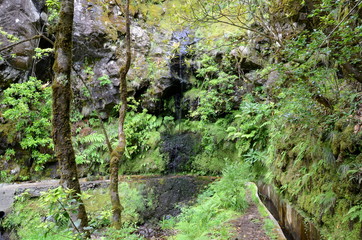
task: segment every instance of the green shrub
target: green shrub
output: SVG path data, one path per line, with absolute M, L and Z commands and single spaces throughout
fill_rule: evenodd
M 6 122 L 5 124 L 0 127 L 0 131 L 6 135 L 9 143 L 18 142 L 23 150 L 30 150 L 31 158 L 35 160 L 34 169 L 37 171 L 41 170 L 46 162 L 52 158 L 51 154 L 53 147 L 52 139 L 50 134 L 51 130 L 51 89 L 45 85 L 43 86 L 42 82 L 31 76 L 27 82 L 13 84 L 3 92 L 3 96 L 1 103 L 4 107 L 2 114 Z M 5 157 L 11 157 L 8 153 Z

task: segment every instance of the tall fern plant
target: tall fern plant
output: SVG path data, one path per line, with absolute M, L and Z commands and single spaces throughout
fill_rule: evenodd
M 240 157 L 253 164 L 258 161 L 263 160 L 260 153 L 266 149 L 268 143 L 269 135 L 268 127 L 270 123 L 269 121 L 272 111 L 273 104 L 262 103 L 256 102 L 251 95 L 246 95 L 243 100 L 240 106 L 240 110 L 234 113 L 233 117 L 234 117 L 233 121 L 227 129 L 228 135 L 227 140 L 235 142 L 239 157 Z

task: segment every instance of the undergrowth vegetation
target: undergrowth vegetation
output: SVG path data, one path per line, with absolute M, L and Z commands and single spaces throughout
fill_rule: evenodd
M 223 172 L 223 177 L 218 181 L 211 184 L 208 189 L 199 196 L 195 205 L 188 207 L 182 208 L 182 213 L 174 219 L 174 218 L 163 220 L 161 225 L 165 228 L 175 228 L 178 235 L 170 237 L 170 239 L 181 240 L 193 239 L 197 240 L 208 239 L 228 239 L 231 235 L 231 226 L 226 222 L 243 213 L 248 206 L 246 198 L 246 183 L 250 177 L 250 167 L 246 164 L 238 164 L 240 163 L 227 166 Z
M 79 222 L 71 219 L 77 208 L 76 203 L 69 195 L 71 190 L 59 187 L 43 193 L 39 199 L 30 199 L 30 195 L 26 192 L 17 198 L 12 211 L 2 223 L 2 227 L 8 230 L 13 239 L 31 240 L 42 239 L 50 240 L 65 239 L 84 239 L 83 233 L 75 231 L 79 228 Z M 142 194 L 143 184 L 136 185 L 123 182 L 120 185 L 120 198 L 125 207 L 123 214 L 123 228 L 119 230 L 115 230 L 111 226 L 110 218 L 111 214 L 109 196 L 107 189 L 103 189 L 89 190 L 82 194 L 86 208 L 89 214 L 90 222 L 89 226 L 86 230 L 90 231 L 92 235 L 100 239 L 142 239 L 141 236 L 134 234 L 136 224 L 142 221 L 140 214 L 147 207 L 152 206 L 152 198 Z
M 8 164 L 14 163 L 15 158 L 17 160 L 15 163 L 31 167 L 33 171 L 39 171 L 43 169 L 45 163 L 52 158 L 53 143 L 50 136 L 51 129 L 51 122 L 50 118 L 51 110 L 51 89 L 45 84 L 43 85 L 41 81 L 31 76 L 27 82 L 13 84 L 3 92 L 1 100 L 2 108 L 1 116 L 2 122 L 0 128 L 0 132 L 7 137 L 7 142 L 12 143 L 14 148 L 7 148 L 3 157 Z M 23 180 L 28 178 L 29 169 L 23 168 L 22 171 Z M 9 172 L 3 172 L 0 177 L 0 181 L 9 174 Z M 29 152 L 23 157 L 15 157 L 21 152 Z

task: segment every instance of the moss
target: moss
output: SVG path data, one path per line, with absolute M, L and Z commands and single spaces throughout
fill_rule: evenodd
M 15 123 L 11 122 L 7 123 L 4 123 L 0 124 L 0 133 L 1 133 L 0 137 L 2 137 L 2 135 L 7 138 L 8 143 L 13 143 L 15 139 L 16 130 Z M 1 115 L 0 117 L 1 119 Z
M 104 27 L 106 33 L 108 37 L 109 38 L 114 41 L 116 41 L 118 38 L 118 32 L 123 33 L 121 34 L 126 34 L 126 28 L 125 19 L 118 16 L 117 17 L 109 16 L 105 14 L 103 14 L 100 19 Z
M 350 125 L 346 127 L 340 136 L 340 150 L 343 151 L 348 151 L 353 152 L 354 144 L 352 136 L 353 136 L 354 127 L 351 125 Z
M 284 16 L 291 17 L 297 15 L 303 6 L 302 3 L 302 1 L 298 0 L 272 0 L 271 3 L 270 10 L 271 14 L 283 14 Z
M 356 157 L 355 162 L 360 163 L 362 163 L 362 153 L 361 153 Z
M 28 167 L 22 167 L 20 170 L 19 174 L 17 178 L 18 179 L 22 181 L 25 181 L 31 179 L 30 171 Z
M 339 160 L 343 160 L 343 158 L 347 155 L 355 153 L 361 147 L 361 143 L 360 143 L 362 139 L 360 134 L 356 133 L 354 133 L 354 127 L 351 123 L 343 128 L 342 129 L 343 124 L 339 121 L 340 122 L 336 123 L 335 129 L 340 131 L 332 135 L 331 147 L 332 151 L 335 156 L 339 156 Z
M 350 207 L 350 202 L 346 199 L 341 199 L 338 203 L 335 209 L 335 215 L 325 215 L 323 218 L 324 225 L 321 230 L 322 235 L 326 237 L 326 239 L 348 239 L 355 240 L 360 239 L 359 232 L 361 228 L 361 223 L 355 223 L 351 222 L 346 219 L 346 214 Z

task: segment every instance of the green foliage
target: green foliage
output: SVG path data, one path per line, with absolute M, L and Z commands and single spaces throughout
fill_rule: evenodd
M 354 88 L 353 76 L 349 74 L 339 74 L 338 67 L 343 68 L 346 63 L 352 64 L 360 62 L 360 54 L 356 50 L 356 40 L 361 38 L 359 24 L 354 12 L 349 13 L 354 4 L 350 2 L 321 1 L 321 6 L 316 8 L 310 17 L 319 21 L 318 26 L 314 26 L 314 30 L 301 32 L 298 37 L 286 43 L 282 52 L 283 58 L 288 64 L 274 64 L 269 68 L 278 71 L 279 77 L 269 90 L 269 94 L 274 97 L 276 102 L 269 128 L 269 155 L 266 161 L 269 169 L 272 169 L 273 179 L 280 187 L 284 196 L 290 200 L 298 203 L 301 208 L 312 216 L 315 221 L 323 224 L 322 231 L 325 236 L 332 239 L 347 238 L 353 239 L 358 235 L 357 231 L 349 231 L 347 224 L 337 225 L 338 220 L 352 208 L 357 211 L 360 197 L 356 196 L 352 191 L 358 191 L 360 179 L 358 160 L 356 154 L 360 153 L 359 134 L 352 132 L 357 121 L 353 120 L 359 111 L 354 102 L 359 102 L 358 94 Z M 359 228 L 357 223 L 352 229 Z
M 337 198 L 336 194 L 332 191 L 328 191 L 324 193 L 322 193 L 314 197 L 314 204 L 315 202 L 318 206 L 319 204 L 320 210 L 317 212 L 321 212 L 322 215 L 328 211 L 329 211 L 335 207 Z
M 70 189 L 65 189 L 60 186 L 54 189 L 51 189 L 44 193 L 42 195 L 39 201 L 44 208 L 48 210 L 47 216 L 51 216 L 53 218 L 52 221 L 45 221 L 39 226 L 42 228 L 55 233 L 60 232 L 69 226 L 74 230 L 72 238 L 75 239 L 83 239 L 84 237 L 82 231 L 81 233 L 79 227 L 81 223 L 81 219 L 73 219 L 72 215 L 76 214 L 80 204 L 84 204 L 77 201 L 74 197 L 74 190 Z M 82 198 L 90 197 L 83 194 Z M 92 230 L 90 228 L 83 230 Z M 45 232 L 45 236 L 49 233 Z
M 4 36 L 9 42 L 13 43 L 19 41 L 19 40 L 20 39 L 15 36 L 11 34 L 10 34 L 2 29 L 2 27 L 0 27 L 0 34 Z M 0 42 L 0 46 L 2 43 L 3 42 Z
M 117 230 L 113 228 L 108 228 L 106 231 L 105 236 L 100 238 L 102 240 L 117 240 L 121 239 L 128 240 L 144 240 L 144 238 L 143 237 L 136 234 L 134 234 L 136 227 L 130 226 L 125 226 L 118 230 Z
M 30 199 L 30 195 L 26 192 L 17 198 L 12 211 L 2 222 L 2 226 L 14 235 L 13 238 L 17 233 L 16 239 L 32 240 L 43 239 L 45 240 L 84 239 L 81 235 L 73 231 L 73 227 L 78 225 L 79 221 L 70 222 L 70 215 L 76 213 L 78 203 L 73 199 L 69 197 L 72 191 L 58 187 L 42 194 L 39 199 Z M 123 181 L 120 185 L 120 196 L 124 210 L 122 215 L 123 219 L 123 228 L 117 231 L 110 226 L 111 210 L 109 198 L 109 193 L 107 189 L 98 189 L 86 191 L 82 195 L 90 220 L 90 225 L 89 230 L 94 234 L 102 239 L 143 239 L 134 233 L 136 223 L 142 222 L 139 213 L 147 207 L 152 207 L 152 197 L 141 194 L 143 190 L 143 185 L 132 185 Z
M 226 165 L 236 161 L 243 160 L 253 165 L 261 175 L 264 167 L 266 154 L 265 150 L 268 144 L 269 135 L 269 131 L 268 127 L 270 123 L 268 120 L 272 112 L 274 105 L 261 102 L 256 102 L 251 95 L 245 96 L 239 107 L 240 110 L 234 111 L 225 118 L 219 118 L 215 123 L 204 118 L 197 121 L 186 121 L 181 124 L 181 128 L 186 131 L 196 132 L 201 135 L 200 150 L 193 158 L 192 163 L 192 167 L 193 171 L 202 174 L 218 174 Z
M 61 5 L 61 2 L 58 0 L 46 0 L 46 2 L 45 3 L 48 9 L 48 21 L 50 25 L 54 25 L 58 22 L 59 18 L 59 13 Z
M 266 218 L 264 219 L 264 223 L 263 227 L 266 233 L 270 238 L 272 240 L 277 240 L 278 238 L 274 232 L 275 228 L 275 225 L 271 219 Z
M 362 222 L 362 205 L 360 204 L 355 206 L 354 206 L 351 208 L 350 209 L 345 217 L 345 221 L 349 220 L 353 221 L 354 220 L 358 220 L 356 221 Z
M 272 104 L 260 103 L 255 102 L 251 96 L 247 94 L 244 98 L 240 106 L 240 112 L 237 112 L 234 116 L 234 120 L 227 129 L 228 135 L 227 139 L 232 141 L 236 141 L 236 147 L 238 150 L 239 156 L 247 156 L 249 160 L 254 157 L 252 153 L 255 153 L 256 150 L 263 150 L 267 146 L 268 140 L 268 125 L 270 122 L 266 120 L 271 114 L 271 108 Z M 256 161 L 255 157 L 252 161 Z
M 19 38 L 12 34 L 7 33 L 9 32 L 4 31 L 2 27 L 0 27 L 0 35 L 4 36 L 7 40 L 8 41 L 11 43 L 12 43 L 16 42 L 20 40 Z M 3 59 L 3 56 L 0 55 L 0 61 L 4 60 Z M 0 47 L 3 43 L 4 42 L 0 42 Z
M 126 182 L 122 182 L 119 187 L 120 194 L 120 198 L 123 205 L 126 206 L 122 213 L 123 217 L 122 221 L 126 226 L 129 225 L 129 226 L 135 223 L 144 221 L 140 217 L 139 213 L 145 211 L 146 207 L 152 207 L 152 197 L 149 195 L 145 195 L 147 196 L 142 195 L 143 190 L 143 186 L 141 185 L 136 186 L 132 186 Z
M 228 239 L 230 236 L 230 227 L 226 222 L 245 210 L 248 206 L 245 196 L 245 184 L 249 176 L 249 166 L 245 164 L 235 164 L 227 167 L 223 172 L 223 178 L 219 181 L 212 183 L 208 189 L 203 194 L 198 197 L 197 203 L 193 206 L 182 209 L 181 215 L 177 217 L 176 229 L 178 233 L 175 237 L 175 239 L 193 239 L 197 240 L 206 239 Z M 163 226 L 172 225 L 169 221 L 175 221 L 173 220 L 163 220 Z
M 122 221 L 125 228 L 129 227 L 137 223 L 144 222 L 140 215 L 140 213 L 146 209 L 146 207 L 152 208 L 153 200 L 151 195 L 143 194 L 144 190 L 144 186 L 141 184 L 131 184 L 126 182 L 122 182 L 119 186 L 120 197 L 123 208 L 124 206 L 124 210 L 122 213 Z M 109 192 L 105 189 L 97 189 L 95 190 L 90 190 L 85 193 L 91 197 L 84 200 L 86 206 L 89 213 L 90 221 L 90 225 L 95 229 L 100 229 L 104 227 L 109 227 L 111 224 L 111 216 L 112 216 L 109 196 Z
M 35 48 L 34 50 L 35 52 L 35 56 L 34 54 L 33 58 L 38 59 L 40 59 L 44 57 L 49 56 L 49 54 L 54 52 L 54 49 L 52 48 L 44 48 L 46 49 L 39 48 Z
M 0 181 L 4 183 L 12 182 L 14 179 L 12 175 L 8 172 L 4 170 L 1 170 L 0 173 Z
M 161 127 L 162 122 L 162 118 L 157 118 L 156 116 L 149 114 L 145 110 L 141 113 L 129 112 L 127 116 L 125 123 L 125 129 L 127 141 L 126 157 L 130 159 L 133 155 L 134 156 L 143 152 L 147 152 L 147 150 L 155 148 L 160 140 L 160 135 L 156 130 Z
M 105 137 L 103 133 L 92 132 L 88 135 L 77 135 L 75 139 L 74 144 L 76 155 L 76 164 L 88 164 L 92 168 L 100 167 L 100 171 L 106 162 L 108 151 L 107 146 L 105 143 Z
M 31 240 L 41 239 L 48 240 L 73 239 L 78 239 L 66 225 L 57 225 L 53 216 L 48 214 L 48 206 L 44 206 L 41 201 L 33 200 L 29 200 L 29 195 L 26 193 L 16 199 L 17 200 L 10 215 L 7 215 L 5 219 L 2 224 L 5 229 L 9 229 L 9 231 L 16 230 L 10 234 L 16 235 L 16 239 Z M 64 212 L 59 212 L 55 211 L 55 208 L 51 208 L 54 213 L 58 213 L 57 220 L 63 222 L 66 217 Z
M 150 154 L 148 153 L 158 152 L 158 144 L 160 141 L 160 134 L 157 130 L 162 126 L 163 119 L 149 114 L 145 110 L 141 113 L 130 111 L 127 115 L 125 123 L 125 131 L 127 140 L 127 144 L 125 154 L 125 165 L 132 167 L 133 163 L 129 160 L 137 158 L 141 164 L 146 164 L 137 171 L 147 172 L 148 170 L 155 171 L 159 171 L 158 167 L 162 168 L 163 163 L 155 163 L 163 158 L 158 155 Z M 100 126 L 99 120 L 95 118 L 91 118 L 91 119 L 78 122 L 77 134 L 74 139 L 74 143 L 76 154 L 76 160 L 78 164 L 87 164 L 94 170 L 102 172 L 106 170 L 109 159 L 109 153 L 105 141 L 105 137 Z M 118 133 L 118 123 L 117 119 L 109 118 L 108 122 L 104 123 L 107 132 L 113 148 L 117 145 Z M 130 108 L 133 109 L 134 104 L 139 104 L 130 102 Z M 149 157 L 152 155 L 152 159 Z
M 192 171 L 198 173 L 202 175 L 213 174 L 219 174 L 222 169 L 229 163 L 237 161 L 237 157 L 234 144 L 230 143 L 229 141 L 225 141 L 227 134 L 225 130 L 229 123 L 227 119 L 221 119 L 214 123 L 202 121 L 191 121 L 183 123 L 181 128 L 187 131 L 196 132 L 201 135 L 200 147 L 201 151 L 197 152 L 195 156 L 192 157 Z
M 102 86 L 108 85 L 112 83 L 112 81 L 110 80 L 108 75 L 104 75 L 102 76 L 97 79 L 100 83 L 101 87 Z
M 21 83 L 13 84 L 4 91 L 1 103 L 4 107 L 3 112 L 3 116 L 7 123 L 0 128 L 0 131 L 6 134 L 9 142 L 19 142 L 22 149 L 31 151 L 31 156 L 35 161 L 34 169 L 37 171 L 41 170 L 46 162 L 51 159 L 50 153 L 53 147 L 52 141 L 50 137 L 51 121 L 50 122 L 51 110 L 51 90 L 48 86 L 43 86 L 40 80 L 30 77 L 28 81 Z M 6 158 L 14 156 L 14 151 L 12 154 L 6 153 Z
M 215 120 L 215 118 L 221 114 L 230 113 L 234 106 L 232 98 L 233 98 L 233 94 L 237 85 L 238 76 L 231 74 L 227 74 L 224 70 L 225 66 L 220 66 L 216 63 L 214 58 L 204 54 L 200 60 L 201 67 L 197 71 L 197 77 L 201 79 L 201 81 L 198 85 L 199 90 L 197 100 L 198 98 L 198 103 L 197 108 L 191 111 L 190 116 L 193 118 L 198 118 L 204 121 L 209 120 Z M 229 59 L 224 59 L 223 64 L 227 64 Z

